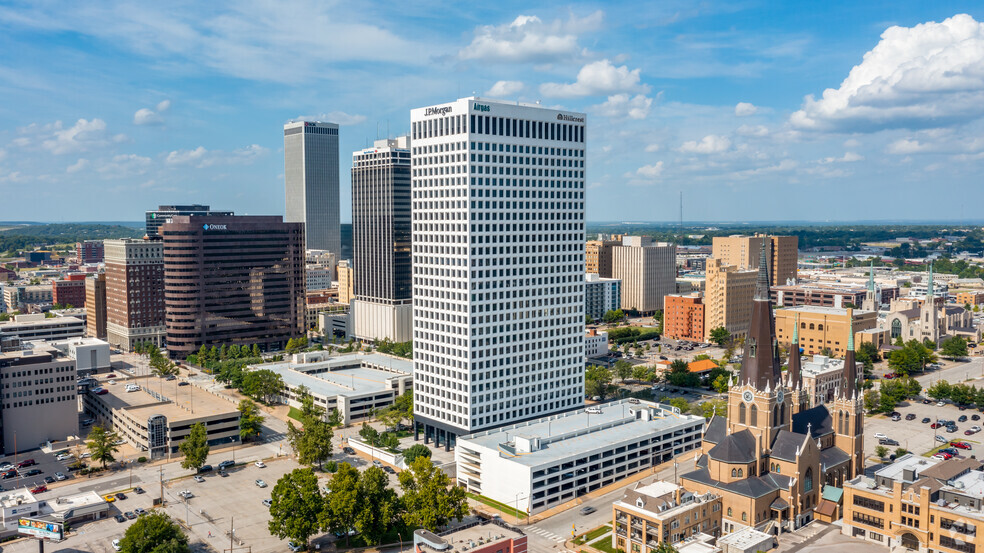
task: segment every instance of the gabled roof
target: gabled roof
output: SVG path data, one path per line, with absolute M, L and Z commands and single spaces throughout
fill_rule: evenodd
M 720 482 L 710 477 L 709 472 L 706 468 L 700 468 L 689 473 L 682 475 L 681 478 L 699 482 L 716 488 L 747 497 L 756 498 L 784 489 L 788 490 L 790 479 L 783 475 L 769 474 L 762 477 L 753 476 L 729 483 Z
M 745 429 L 740 431 L 726 436 L 712 448 L 709 450 L 708 454 L 712 459 L 727 463 L 747 463 L 756 460 L 756 442 L 755 438 L 749 430 Z
M 944 483 L 971 470 L 978 470 L 981 466 L 981 461 L 976 459 L 967 458 L 961 459 L 952 459 L 944 461 L 919 472 L 917 476 L 925 478 L 933 478 Z
M 806 434 L 808 425 L 812 437 L 818 437 L 833 433 L 832 418 L 825 405 L 819 405 L 810 409 L 797 413 L 792 416 L 793 433 Z
M 714 416 L 709 421 L 705 429 L 702 441 L 714 444 L 718 443 L 725 437 L 727 428 L 726 419 L 723 417 Z
M 851 459 L 847 453 L 836 447 L 831 447 L 820 451 L 820 458 L 821 470 L 825 472 L 831 468 L 847 462 Z
M 707 372 L 720 366 L 714 361 L 710 359 L 702 359 L 702 360 L 690 362 L 688 365 L 688 368 L 691 373 L 698 373 Z
M 826 485 L 823 489 L 822 495 L 822 499 L 838 503 L 841 501 L 843 494 L 843 489 L 834 486 Z
M 781 460 L 795 462 L 797 453 L 799 448 L 803 444 L 805 436 L 802 434 L 798 434 L 784 430 L 780 430 L 773 442 L 770 457 Z

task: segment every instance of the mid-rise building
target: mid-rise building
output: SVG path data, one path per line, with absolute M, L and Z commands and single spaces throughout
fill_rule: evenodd
M 841 358 L 846 354 L 849 337 L 853 337 L 850 329 L 853 324 L 853 334 L 876 327 L 878 323 L 877 313 L 858 309 L 849 309 L 828 307 L 800 306 L 791 308 L 777 309 L 775 313 L 776 336 L 779 343 L 786 346 L 791 343 L 794 330 L 798 329 L 798 343 L 803 353 L 808 355 L 823 354 L 825 347 L 829 349 L 828 355 Z
M 22 341 L 32 341 L 57 340 L 85 336 L 86 324 L 82 319 L 74 317 L 58 317 L 48 318 L 42 313 L 15 315 L 10 321 L 0 322 L 0 344 L 16 339 Z
M 721 536 L 722 510 L 721 496 L 711 492 L 695 494 L 674 483 L 658 481 L 648 485 L 637 485 L 624 491 L 622 498 L 612 504 L 612 549 L 624 551 L 650 551 L 661 543 L 675 544 L 702 534 L 714 537 Z
M 3 298 L 7 311 L 26 311 L 30 310 L 32 306 L 41 306 L 53 303 L 53 293 L 51 285 L 35 285 L 3 286 Z
M 621 280 L 621 305 L 623 310 L 629 310 L 641 313 L 651 313 L 663 309 L 663 297 L 676 292 L 676 265 L 675 261 L 676 249 L 674 245 L 665 243 L 653 244 L 649 237 L 635 236 L 625 236 L 622 245 L 612 247 L 612 277 Z
M 145 214 L 146 237 L 152 239 L 159 238 L 159 227 L 170 220 L 171 217 L 178 216 L 233 216 L 235 212 L 229 211 L 212 211 L 209 205 L 192 204 L 190 205 L 161 205 L 155 210 L 147 211 Z
M 984 304 L 984 291 L 975 290 L 973 291 L 958 292 L 956 295 L 955 301 L 957 305 L 962 306 L 968 305 L 973 306 Z
M 85 288 L 86 300 L 85 304 L 86 312 L 87 335 L 99 339 L 106 339 L 107 335 L 107 313 L 106 282 L 105 273 L 101 273 L 85 280 Z
M 335 280 L 334 270 L 328 267 L 307 265 L 305 271 L 306 276 L 305 280 L 306 284 L 306 290 L 310 292 L 325 290 L 333 288 Z
M 163 244 L 164 290 L 166 313 L 166 334 L 169 355 L 182 359 L 198 350 L 201 346 L 256 345 L 266 351 L 284 348 L 289 339 L 305 334 L 304 227 L 299 223 L 285 223 L 280 216 L 248 216 L 216 217 L 176 216 L 160 228 Z
M 101 372 L 107 372 L 111 371 L 110 347 L 107 342 L 95 338 L 85 337 L 66 339 L 46 342 L 46 344 L 56 349 L 63 354 L 75 360 L 76 371 L 80 377 Z
M 164 296 L 164 272 L 163 245 L 161 240 L 117 239 L 105 241 L 106 308 L 106 338 L 109 343 L 125 351 L 132 351 L 138 343 L 148 342 L 160 347 L 164 345 L 165 325 Z
M 338 262 L 337 270 L 338 276 L 338 302 L 343 304 L 350 305 L 354 295 L 353 290 L 355 277 L 354 276 L 355 272 L 351 266 L 349 260 L 342 260 Z
M 102 240 L 88 240 L 76 243 L 76 249 L 75 262 L 81 265 L 101 263 L 104 257 L 104 248 Z
M 78 434 L 76 360 L 51 345 L 40 342 L 34 342 L 0 352 L 0 378 L 3 382 L 2 399 L 2 426 L 4 455 L 32 449 L 47 441 L 63 440 Z
M 705 341 L 711 341 L 710 333 L 716 328 L 723 327 L 733 336 L 743 336 L 747 334 L 751 317 L 752 299 L 754 295 L 756 279 L 756 270 L 741 270 L 734 266 L 725 265 L 718 259 L 710 258 L 707 263 L 706 272 L 706 292 L 704 297 L 705 311 Z
M 341 244 L 339 186 L 339 126 L 332 123 L 299 121 L 284 124 L 284 142 L 286 214 L 283 221 L 303 223 L 307 249 L 328 251 L 341 256 Z
M 759 252 L 764 243 L 768 251 L 770 280 L 773 286 L 784 285 L 796 280 L 798 267 L 798 236 L 770 236 L 757 234 L 753 236 L 737 235 L 712 238 L 712 257 L 719 260 L 726 266 L 734 266 L 740 269 L 753 269 L 757 267 Z
M 612 249 L 613 247 L 622 245 L 623 235 L 601 235 L 599 239 L 586 242 L 586 273 L 597 274 L 603 278 L 607 278 L 611 277 L 612 271 Z
M 585 115 L 532 105 L 465 97 L 454 102 L 411 110 L 412 148 L 414 408 L 417 428 L 447 447 L 457 436 L 573 409 L 583 404 L 584 366 L 584 253 Z
M 471 492 L 482 495 L 522 511 L 537 513 L 577 498 L 639 472 L 649 471 L 655 466 L 700 447 L 700 434 L 704 424 L 703 417 L 681 414 L 677 408 L 651 402 L 629 399 L 459 437 L 455 455 L 457 482 Z
M 984 493 L 984 472 L 979 459 L 967 458 L 944 460 L 923 457 L 911 453 L 898 458 L 892 464 L 876 469 L 871 476 L 860 475 L 845 483 L 843 497 L 843 521 L 841 533 L 885 547 L 890 551 L 901 550 L 946 553 L 974 553 L 984 546 L 984 536 L 977 532 L 978 527 L 984 525 L 984 509 L 981 504 Z
M 601 277 L 594 273 L 587 273 L 585 280 L 585 314 L 593 319 L 601 320 L 606 312 L 621 309 L 621 280 Z
M 868 309 L 863 306 L 870 291 L 865 286 L 858 284 L 844 283 L 805 282 L 803 283 L 777 286 L 772 289 L 773 299 L 777 307 L 792 307 L 804 305 L 811 306 L 846 308 L 851 307 Z M 875 299 L 879 306 L 883 303 L 888 303 L 898 296 L 898 287 L 890 286 L 884 286 L 876 294 Z
M 411 199 L 411 156 L 409 135 L 394 139 L 377 140 L 373 147 L 353 152 L 352 169 L 353 264 L 356 269 L 353 287 L 354 297 L 351 303 L 351 316 L 354 337 L 367 341 L 390 340 L 398 343 L 412 340 Z
M 704 341 L 705 333 L 704 323 L 705 317 L 705 308 L 701 294 L 682 295 L 674 294 L 664 297 L 664 312 L 663 335 L 670 339 L 694 341 Z
M 84 307 L 86 302 L 85 283 L 86 274 L 69 274 L 61 279 L 51 281 L 52 290 L 52 303 L 56 305 L 76 307 Z
M 809 399 L 809 407 L 831 402 L 840 395 L 840 388 L 843 383 L 845 360 L 837 359 L 822 355 L 815 355 L 811 360 L 802 362 L 802 387 Z

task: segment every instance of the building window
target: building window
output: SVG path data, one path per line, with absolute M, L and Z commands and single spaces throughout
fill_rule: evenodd
M 891 336 L 893 339 L 901 336 L 902 332 L 901 325 L 901 321 L 898 319 L 893 319 L 891 326 Z
M 748 513 L 744 512 L 742 514 L 742 521 L 747 521 L 748 519 L 747 514 Z
M 884 502 L 857 495 L 853 495 L 853 504 L 860 507 L 881 512 L 885 512 L 884 506 L 885 506 Z
M 731 507 L 730 506 L 727 510 L 727 516 L 729 517 L 733 516 L 733 511 Z
M 813 489 L 813 475 L 812 466 L 806 470 L 804 481 L 804 491 L 808 492 Z
M 872 526 L 879 528 L 884 528 L 884 520 L 881 518 L 854 511 L 852 517 L 854 522 L 856 522 L 867 525 Z
M 737 477 L 737 469 L 732 468 L 732 477 Z

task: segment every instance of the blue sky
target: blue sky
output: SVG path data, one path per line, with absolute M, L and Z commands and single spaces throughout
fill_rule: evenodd
M 406 132 L 410 109 L 473 94 L 542 103 L 588 113 L 587 212 L 590 221 L 674 221 L 678 216 L 678 193 L 683 190 L 687 221 L 769 220 L 979 219 L 984 196 L 984 6 L 980 2 L 730 1 L 671 0 L 649 3 L 458 3 L 282 2 L 245 0 L 237 3 L 0 1 L 0 220 L 140 220 L 143 211 L 161 203 L 203 203 L 248 214 L 283 214 L 282 123 L 307 116 L 341 123 L 342 221 L 350 221 L 350 153 L 378 137 Z

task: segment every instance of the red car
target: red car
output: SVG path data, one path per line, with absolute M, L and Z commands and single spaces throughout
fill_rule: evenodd
M 943 425 L 937 422 L 935 422 L 930 425 L 931 429 L 941 428 L 945 425 Z
M 953 441 L 949 444 L 953 447 L 960 449 L 968 450 L 972 449 L 972 447 L 969 443 L 957 441 Z
M 887 379 L 893 379 L 896 377 L 895 373 L 888 373 L 882 378 Z
M 30 489 L 30 492 L 34 494 L 45 492 L 48 490 L 47 486 L 42 484 Z
M 35 460 L 31 459 L 27 459 L 18 463 L 16 466 L 19 468 L 22 468 L 32 466 L 36 464 Z

